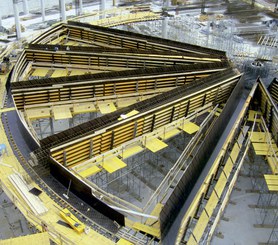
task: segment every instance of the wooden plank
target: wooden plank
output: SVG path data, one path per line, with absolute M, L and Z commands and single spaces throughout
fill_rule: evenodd
M 105 114 L 113 112 L 117 110 L 114 104 L 115 103 L 109 102 L 99 102 L 98 105 L 99 109 L 102 114 Z
M 254 149 L 256 154 L 259 155 L 269 155 L 273 154 L 273 153 L 272 149 L 273 147 L 274 152 L 276 153 L 278 150 L 277 146 L 275 145 L 277 144 L 272 144 L 272 147 L 271 149 L 270 144 L 264 143 L 257 143 L 253 142 L 252 145 Z
M 150 215 L 152 216 L 159 217 L 161 211 L 164 205 L 160 203 L 157 203 L 153 210 L 152 211 Z M 159 228 L 159 220 L 154 219 L 152 218 L 148 218 L 145 223 L 146 225 L 153 226 L 155 225 L 155 228 Z
M 3 240 L 0 241 L 0 244 L 3 245 L 37 245 L 35 244 L 49 245 L 50 243 L 50 241 L 49 236 L 47 232 L 40 232 L 42 233 L 37 233 L 28 235 L 11 238 Z
M 252 132 L 252 135 L 251 132 L 248 132 L 249 136 L 251 133 L 251 139 L 250 137 L 251 142 L 256 142 L 267 143 L 269 140 L 268 139 L 272 140 L 271 139 L 271 134 L 266 132 Z
M 95 112 L 97 111 L 94 104 L 92 103 L 84 103 L 80 104 L 74 104 L 73 107 L 73 114 L 81 114 L 86 113 Z
M 184 131 L 189 134 L 192 134 L 198 131 L 199 130 L 199 126 L 191 122 L 187 122 L 183 124 L 180 128 Z
M 49 70 L 48 69 L 36 68 L 32 74 L 30 75 L 32 76 L 45 77 Z
M 125 159 L 131 156 L 135 155 L 144 150 L 144 148 L 138 145 L 134 145 L 136 146 L 129 147 L 124 150 L 123 150 L 122 154 L 120 154 L 123 159 Z
M 44 108 L 42 109 L 27 109 L 25 110 L 27 117 L 31 120 L 33 120 L 41 118 L 50 118 L 51 116 L 51 110 L 48 108 Z
M 270 192 L 271 191 L 278 191 L 278 175 L 269 175 L 265 174 L 264 176 L 267 186 Z
M 53 107 L 53 109 L 54 119 L 57 120 L 72 118 L 72 114 L 69 107 L 65 106 L 57 106 Z
M 164 140 L 166 140 L 175 136 L 179 134 L 180 132 L 181 134 L 181 131 L 175 128 L 175 129 L 170 130 L 166 132 L 159 136 Z
M 137 110 L 133 110 L 131 111 L 126 114 L 124 114 L 120 115 L 120 119 L 119 117 L 118 120 L 122 120 L 130 117 L 139 113 Z
M 160 237 L 160 233 L 159 229 L 154 228 L 140 223 L 139 222 L 135 222 L 133 225 L 133 228 L 144 233 L 146 233 L 153 236 L 158 238 Z
M 270 167 L 273 174 L 278 174 L 278 162 L 276 157 L 274 156 L 267 156 L 267 161 L 269 165 L 269 167 Z
M 137 99 L 135 98 L 133 99 L 122 99 L 117 101 L 117 105 L 119 109 L 120 108 L 126 107 L 133 104 L 137 102 Z
M 255 116 L 257 113 L 257 118 L 256 122 L 261 122 L 261 118 L 260 120 L 259 118 L 261 114 L 261 112 L 252 110 L 249 110 L 248 117 L 248 121 L 250 121 L 254 122 Z
M 133 243 L 129 242 L 129 241 L 122 238 L 120 238 L 120 240 L 115 244 L 120 245 L 133 245 Z
M 111 158 L 105 159 L 102 164 L 102 166 L 107 172 L 112 173 L 118 170 L 127 166 L 126 163 L 125 163 L 122 161 L 117 157 L 113 157 Z
M 80 234 L 84 231 L 85 227 L 85 225 L 80 221 L 66 208 L 60 211 L 60 216 L 73 228 L 76 232 Z
M 146 141 L 146 146 L 145 144 L 146 148 L 147 148 L 151 151 L 155 153 L 156 152 L 168 146 L 167 144 L 160 140 L 156 138 L 151 139 Z
M 78 69 L 80 70 L 73 70 L 70 72 L 70 76 L 78 75 L 82 75 L 86 73 L 88 71 L 86 70 Z
M 62 70 L 54 70 L 53 74 L 50 76 L 55 78 L 56 77 L 68 76 L 67 75 L 67 73 L 68 71 L 64 69 Z
M 85 178 L 87 178 L 91 176 L 96 174 L 101 171 L 101 168 L 97 167 L 99 166 L 94 165 L 94 166 L 87 168 L 87 169 L 80 172 L 79 171 L 79 175 L 80 175 Z
M 10 181 L 27 204 L 34 213 L 36 215 L 41 215 L 47 212 L 48 210 L 44 205 L 42 201 L 40 200 L 38 196 L 36 196 L 29 192 L 30 190 L 30 188 L 21 175 L 17 173 L 15 173 L 8 176 L 8 177 Z

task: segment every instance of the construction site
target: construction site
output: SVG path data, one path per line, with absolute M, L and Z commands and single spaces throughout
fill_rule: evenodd
M 115 244 L 249 244 L 272 245 L 278 243 L 278 68 L 278 0 L 229 1 L 157 1 L 107 1 L 92 2 L 88 0 L 40 2 L 32 5 L 32 0 L 15 0 L 6 5 L 0 15 L 1 37 L 0 92 L 1 98 L 0 191 L 0 244 Z

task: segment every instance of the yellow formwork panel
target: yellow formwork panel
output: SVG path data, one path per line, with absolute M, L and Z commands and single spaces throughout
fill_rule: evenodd
M 265 180 L 269 191 L 278 191 L 278 175 L 264 175 Z
M 156 152 L 168 146 L 167 144 L 160 140 L 156 138 L 152 138 L 154 139 L 147 140 L 146 143 L 145 147 L 151 151 L 155 153 Z
M 113 112 L 117 110 L 114 104 L 115 103 L 109 102 L 99 102 L 98 105 L 99 109 L 102 114 L 105 114 Z
M 199 218 L 199 219 L 195 227 L 194 228 L 193 233 L 194 237 L 191 235 L 188 240 L 187 245 L 194 245 L 199 244 L 199 242 L 209 221 L 209 218 L 205 212 L 206 211 L 203 211 Z M 197 243 L 196 241 L 197 239 Z
M 225 173 L 224 175 L 223 171 L 220 175 L 220 176 L 214 188 L 215 191 L 219 197 L 220 197 L 224 189 L 227 182 L 227 180 L 225 174 L 228 175 Z M 218 200 L 218 198 L 214 199 L 216 200 L 213 200 L 212 211 L 213 213 L 213 209 L 216 207 Z
M 67 106 L 57 106 L 52 108 L 54 109 L 52 110 L 54 115 L 54 119 L 57 120 L 72 118 L 72 114 L 69 107 Z
M 85 225 L 80 221 L 66 208 L 60 211 L 60 216 L 79 234 L 83 232 L 85 228 Z
M 180 127 L 183 131 L 184 131 L 189 134 L 192 134 L 198 131 L 199 130 L 199 126 L 191 122 L 187 122 Z
M 130 117 L 139 113 L 137 110 L 134 110 L 130 111 L 130 112 L 126 114 L 122 114 L 120 118 L 118 118 L 118 120 L 122 120 Z
M 124 151 L 120 154 L 123 159 L 125 159 L 133 155 L 135 155 L 140 152 L 144 150 L 144 148 L 138 145 L 137 145 L 130 147 L 124 150 L 122 150 Z
M 127 166 L 126 163 L 125 163 L 122 161 L 117 157 L 111 157 L 113 158 L 105 159 L 104 161 L 102 165 L 102 166 L 107 172 L 112 173 L 118 170 Z
M 232 160 L 230 159 L 228 159 L 225 165 L 224 170 L 226 175 L 228 176 L 232 170 L 233 166 L 234 166 Z
M 120 239 L 116 244 L 121 245 L 132 245 L 134 244 L 130 242 L 125 239 L 121 238 Z
M 126 107 L 133 104 L 137 102 L 137 99 L 133 98 L 135 99 L 122 99 L 117 101 L 117 105 L 119 109 L 120 108 Z
M 166 132 L 159 136 L 164 140 L 166 140 L 170 138 L 175 136 L 181 132 L 181 131 L 177 129 L 173 129 L 171 130 Z
M 212 192 L 207 203 L 205 207 L 207 215 L 211 216 L 218 201 L 218 196 L 216 196 L 218 195 L 221 195 L 221 193 L 219 194 L 218 192 L 217 195 L 216 194 L 215 191 L 212 191 Z M 223 178 L 220 184 L 221 186 L 223 183 Z M 219 179 L 217 182 L 218 184 Z M 220 192 L 220 189 L 219 190 Z
M 260 122 L 261 121 L 258 117 L 260 117 L 261 113 L 257 111 L 251 110 L 249 110 L 248 117 L 248 121 L 250 121 L 254 122 L 255 116 L 257 114 L 257 118 L 256 122 Z
M 88 70 L 84 70 L 80 69 L 81 70 L 73 70 L 70 72 L 70 76 L 78 75 L 82 75 L 86 73 L 87 71 Z
M 159 229 L 151 227 L 147 225 L 142 224 L 138 222 L 136 222 L 133 224 L 133 228 L 144 233 L 146 233 L 153 236 L 158 238 L 160 237 L 160 233 Z
M 26 114 L 27 117 L 31 120 L 42 118 L 50 118 L 51 116 L 51 110 L 49 108 L 45 108 L 43 109 L 27 109 L 25 110 Z
M 50 244 L 49 236 L 47 232 L 43 232 L 41 233 L 37 233 L 29 235 L 23 236 L 2 240 L 0 242 L 1 245 L 35 245 L 39 244 L 46 245 Z
M 101 171 L 101 167 L 100 169 L 99 167 L 95 165 L 91 167 L 90 167 L 87 169 L 80 172 L 79 171 L 79 175 L 80 175 L 85 178 L 89 177 L 96 174 Z
M 236 144 L 235 144 L 230 155 L 231 158 L 233 162 L 235 162 L 237 158 L 240 151 L 240 149 L 238 145 Z
M 251 133 L 251 139 L 250 137 L 251 142 L 260 142 L 265 143 L 269 141 L 270 138 L 271 140 L 271 136 L 270 133 L 264 132 L 252 132 L 252 135 L 251 132 L 248 132 L 249 136 Z
M 278 162 L 276 157 L 274 156 L 267 156 L 267 161 L 269 165 L 269 167 L 270 167 L 273 174 L 278 174 Z
M 6 108 L 0 109 L 1 114 L 2 113 L 12 111 L 17 109 L 14 107 L 9 107 L 11 108 Z
M 52 73 L 51 77 L 58 77 L 67 76 L 68 71 L 64 69 L 62 70 L 54 70 L 53 75 Z
M 75 41 L 67 41 L 66 45 L 75 46 L 76 46 L 77 42 Z
M 73 109 L 73 113 L 75 114 L 79 114 L 86 113 L 95 112 L 97 111 L 93 103 L 84 103 L 80 104 L 74 104 Z
M 32 76 L 34 76 L 45 77 L 49 70 L 48 69 L 36 68 L 31 75 Z
M 276 145 L 277 144 L 272 144 L 272 146 L 271 148 L 270 144 L 264 143 L 252 143 L 254 149 L 256 154 L 259 155 L 269 155 L 273 154 L 273 151 L 274 149 L 275 154 L 278 150 L 278 149 Z M 273 149 L 272 151 L 272 149 L 273 147 Z
M 155 207 L 152 211 L 150 215 L 154 216 L 159 217 L 161 211 L 164 205 L 160 203 L 157 203 Z M 148 218 L 145 223 L 146 225 L 153 226 L 155 224 L 156 224 L 155 228 L 159 228 L 159 220 L 157 220 L 152 218 Z

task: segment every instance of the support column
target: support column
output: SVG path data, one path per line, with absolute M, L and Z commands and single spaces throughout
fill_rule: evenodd
M 113 6 L 116 6 L 116 0 L 113 0 Z
M 83 0 L 79 0 L 79 15 L 82 15 L 83 13 Z
M 105 11 L 106 7 L 106 0 L 101 0 L 100 3 L 100 9 L 101 13 L 103 11 Z M 101 19 L 105 18 L 105 14 L 101 14 L 100 16 L 100 20 Z
M 54 124 L 53 120 L 54 120 L 51 116 L 50 121 L 50 125 L 51 135 L 55 134 L 54 133 Z
M 42 20 L 44 23 L 46 19 L 45 18 L 45 0 L 41 0 L 41 10 L 42 16 Z
M 60 0 L 60 8 L 62 19 L 62 21 L 66 21 L 66 13 L 65 4 L 65 0 Z
M 23 0 L 23 10 L 25 15 L 29 14 L 29 8 L 27 0 Z
M 166 16 L 162 21 L 162 38 L 163 38 L 167 39 L 167 35 L 168 23 L 168 19 Z
M 2 23 L 2 17 L 0 13 L 0 26 L 4 25 Z
M 19 17 L 18 8 L 18 4 L 14 2 L 13 5 L 15 20 L 16 31 L 17 35 L 17 39 L 20 39 L 21 37 L 21 31 Z

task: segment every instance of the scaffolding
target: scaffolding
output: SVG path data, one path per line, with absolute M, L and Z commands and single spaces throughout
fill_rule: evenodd
M 253 139 L 251 134 L 251 139 L 253 145 L 253 149 L 250 149 L 249 154 L 250 165 L 249 174 L 251 178 L 252 188 L 251 192 L 258 193 L 258 199 L 256 205 L 253 207 L 256 208 L 256 214 L 258 215 L 257 222 L 253 227 L 260 228 L 265 228 L 269 229 L 270 234 L 268 240 L 264 243 L 259 244 L 277 244 L 278 240 L 278 197 L 278 190 L 276 186 L 275 187 L 276 180 L 278 184 L 278 177 L 275 173 L 277 166 L 278 160 L 276 146 L 263 117 L 258 117 L 258 119 L 256 115 L 254 122 L 255 128 L 257 131 L 257 133 L 261 135 L 261 138 L 256 140 L 256 135 Z M 266 152 L 262 152 L 262 148 L 256 148 L 255 142 L 259 140 L 261 144 L 267 144 L 267 148 Z M 269 160 L 269 158 L 274 159 L 273 163 L 276 168 L 271 165 L 272 164 Z M 271 185 L 274 183 L 274 186 Z

